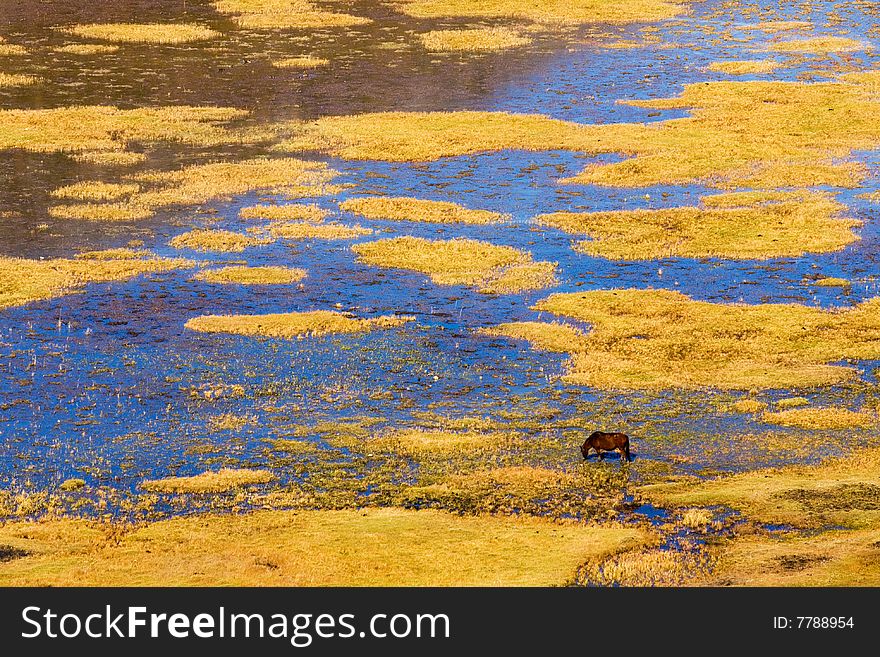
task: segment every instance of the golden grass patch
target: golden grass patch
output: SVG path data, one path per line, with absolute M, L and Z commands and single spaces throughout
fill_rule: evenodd
M 295 198 L 323 195 L 337 190 L 330 182 L 337 174 L 322 163 L 308 162 L 295 158 L 257 158 L 248 160 L 199 164 L 172 171 L 147 171 L 127 176 L 126 183 L 110 185 L 97 181 L 77 183 L 72 190 L 66 189 L 62 194 L 97 195 L 108 195 L 108 190 L 130 190 L 136 186 L 141 190 L 130 194 L 124 202 L 90 203 L 55 206 L 49 209 L 50 216 L 61 218 L 107 220 L 133 220 L 151 217 L 157 209 L 175 206 L 200 204 L 213 200 L 227 199 L 252 191 L 262 190 Z
M 286 69 L 310 69 L 323 67 L 329 65 L 330 61 L 324 58 L 309 55 L 304 56 L 274 60 L 271 61 L 272 67 Z
M 837 287 L 848 288 L 852 285 L 851 281 L 843 278 L 831 277 L 824 277 L 815 280 L 811 283 L 815 286 L 822 287 Z
M 852 456 L 828 460 L 819 465 L 807 466 L 802 465 L 760 470 L 703 481 L 657 484 L 640 487 L 640 493 L 655 503 L 667 505 L 694 506 L 729 506 L 760 522 L 775 524 L 789 524 L 798 527 L 820 527 L 834 525 L 856 529 L 876 528 L 880 522 L 880 487 L 877 480 L 877 473 L 880 466 L 880 449 L 868 448 L 855 452 Z
M 362 215 L 371 219 L 443 223 L 488 224 L 504 221 L 505 215 L 487 210 L 476 210 L 467 208 L 456 203 L 404 197 L 361 197 L 344 200 L 339 206 L 342 210 Z
M 101 24 L 76 25 L 63 29 L 66 33 L 80 37 L 114 42 L 131 43 L 179 44 L 212 39 L 220 37 L 220 33 L 200 25 L 177 23 L 155 23 L 149 24 L 127 23 L 109 23 Z
M 880 586 L 880 546 L 880 528 L 852 531 L 831 530 L 806 536 L 791 535 L 773 536 L 762 533 L 755 533 L 737 537 L 721 545 L 717 561 L 713 565 L 711 576 L 706 578 L 705 584 L 715 585 L 721 582 L 729 586 L 804 586 L 808 587 L 827 586 Z
M 666 209 L 645 209 L 583 213 L 561 212 L 538 216 L 536 222 L 572 233 L 589 235 L 590 240 L 578 242 L 575 248 L 581 252 L 610 259 L 651 260 L 667 257 L 712 257 L 762 259 L 801 255 L 839 250 L 858 239 L 851 229 L 861 225 L 861 221 L 837 217 L 846 208 L 827 194 L 816 192 L 782 192 L 768 199 L 750 198 L 740 193 L 704 198 L 704 207 L 678 207 Z
M 253 422 L 253 418 L 245 416 L 241 416 L 230 413 L 220 415 L 208 418 L 208 427 L 213 431 L 237 431 L 242 429 Z
M 750 399 L 744 399 L 733 403 L 729 406 L 729 410 L 740 413 L 749 413 L 751 414 L 758 413 L 765 410 L 768 406 L 766 403 L 756 400 Z
M 80 153 L 73 153 L 69 156 L 76 162 L 101 166 L 132 166 L 144 162 L 147 158 L 146 154 L 137 152 L 125 151 L 87 151 Z
M 138 250 L 122 247 L 96 251 L 89 251 L 76 254 L 76 259 L 97 260 L 114 260 L 137 259 L 152 256 L 151 252 L 144 250 Z
M 119 46 L 94 44 L 71 44 L 59 47 L 54 50 L 59 53 L 78 55 L 87 55 L 112 54 L 119 51 Z
M 0 149 L 20 149 L 37 152 L 112 151 L 118 153 L 130 142 L 176 142 L 202 146 L 210 146 L 240 142 L 241 135 L 225 128 L 223 124 L 246 115 L 245 111 L 227 108 L 179 106 L 123 110 L 110 106 L 71 106 L 62 108 L 30 110 L 0 110 Z
M 245 207 L 240 210 L 238 215 L 243 219 L 262 219 L 276 221 L 282 220 L 320 222 L 329 216 L 330 212 L 314 204 L 286 204 L 284 205 L 260 205 Z
M 89 258 L 33 260 L 0 256 L 0 309 L 64 295 L 81 289 L 89 283 L 123 280 L 148 272 L 159 272 L 192 266 L 192 262 L 181 259 L 151 258 L 135 259 L 127 255 L 123 257 L 109 260 L 94 256 Z
M 708 66 L 708 70 L 714 72 L 719 72 L 734 75 L 751 75 L 771 73 L 780 67 L 780 63 L 773 60 L 738 60 L 736 61 L 725 61 L 713 62 Z
M 325 11 L 309 0 L 214 0 L 213 5 L 218 12 L 229 15 L 239 27 L 250 29 L 306 29 L 336 27 L 347 27 L 369 23 L 369 19 L 349 14 Z
M 627 551 L 602 560 L 592 560 L 584 566 L 579 575 L 579 580 L 594 586 L 681 586 L 691 582 L 698 576 L 708 571 L 708 561 L 704 555 L 684 553 L 668 549 L 651 548 L 647 549 Z
M 209 315 L 193 318 L 186 322 L 186 328 L 200 332 L 288 338 L 298 338 L 336 334 L 345 334 L 365 332 L 373 330 L 400 326 L 413 319 L 408 317 L 383 316 L 367 319 L 351 318 L 341 313 L 330 311 L 312 311 L 257 315 Z
M 275 147 L 279 150 L 294 151 L 306 149 L 326 151 L 344 158 L 392 161 L 430 161 L 443 157 L 464 155 L 485 151 L 516 149 L 541 151 L 557 149 L 590 150 L 592 143 L 590 127 L 537 115 L 526 115 L 501 112 L 458 111 L 454 112 L 388 112 L 326 117 L 307 123 L 293 123 L 288 126 L 289 138 Z
M 476 286 L 480 292 L 504 294 L 544 288 L 555 284 L 555 264 L 547 262 L 534 262 L 529 254 L 508 246 L 499 246 L 484 242 L 467 239 L 459 239 L 435 241 L 411 237 L 399 237 L 354 245 L 352 249 L 358 256 L 359 261 L 375 266 L 408 269 L 429 275 L 434 283 L 441 285 L 463 285 Z
M 276 237 L 295 240 L 309 239 L 342 240 L 352 239 L 374 233 L 371 229 L 362 227 L 359 225 L 349 226 L 337 223 L 315 223 L 307 222 L 291 222 L 274 224 L 269 227 L 269 232 Z
M 81 204 L 52 206 L 47 210 L 50 217 L 62 219 L 120 222 L 141 220 L 151 217 L 153 213 L 151 209 L 133 203 L 83 203 Z
M 821 408 L 796 408 L 774 412 L 763 413 L 762 420 L 767 423 L 790 427 L 821 430 L 835 430 L 853 428 L 870 428 L 876 426 L 878 419 L 876 413 L 865 411 L 856 412 L 845 408 L 831 407 Z
M 555 324 L 535 322 L 506 324 L 495 328 L 495 333 L 530 341 L 536 348 L 568 352 L 571 356 L 564 380 L 570 383 L 612 389 L 693 388 L 708 386 L 728 389 L 775 388 L 827 385 L 853 378 L 857 372 L 851 367 L 827 364 L 845 359 L 872 359 L 880 357 L 880 299 L 871 299 L 849 309 L 827 310 L 795 304 L 720 304 L 694 300 L 673 290 L 616 290 L 555 294 L 537 303 L 533 308 L 592 324 L 592 330 L 582 338 L 575 332 Z
M 117 545 L 107 545 L 100 530 L 86 521 L 76 520 L 7 523 L 0 528 L 0 541 L 31 553 L 27 556 L 0 564 L 0 582 L 4 585 L 64 585 L 97 586 L 120 585 L 204 586 L 217 585 L 282 586 L 539 586 L 564 585 L 573 579 L 579 565 L 589 559 L 600 559 L 645 542 L 645 532 L 634 528 L 589 526 L 527 517 L 463 516 L 430 510 L 416 511 L 395 508 L 333 511 L 262 511 L 246 514 L 187 516 L 149 524 L 122 535 Z
M 870 48 L 870 45 L 864 42 L 844 37 L 826 36 L 811 38 L 785 41 L 769 44 L 766 49 L 777 52 L 790 53 L 813 53 L 817 54 L 851 52 Z
M 50 194 L 53 198 L 89 201 L 111 201 L 130 196 L 140 190 L 140 185 L 133 183 L 126 184 L 110 183 L 98 181 L 83 181 L 55 189 Z
M 196 229 L 176 236 L 168 244 L 176 249 L 188 249 L 206 252 L 212 251 L 219 252 L 241 252 L 250 247 L 268 244 L 272 240 L 260 239 L 226 230 Z
M 855 187 L 868 175 L 864 166 L 846 159 L 854 150 L 873 150 L 880 144 L 880 102 L 877 97 L 878 76 L 846 76 L 832 82 L 808 83 L 773 81 L 720 81 L 688 85 L 677 98 L 621 101 L 645 109 L 690 109 L 690 116 L 645 124 L 582 125 L 541 116 L 491 112 L 391 112 L 320 118 L 316 121 L 289 123 L 284 129 L 288 137 L 274 148 L 281 150 L 320 150 L 343 158 L 394 161 L 428 161 L 445 157 L 509 149 L 532 150 L 570 150 L 589 154 L 618 153 L 630 156 L 620 162 L 592 164 L 579 174 L 561 182 L 622 187 L 699 183 L 719 187 L 744 186 L 762 188 L 833 186 Z
M 614 0 L 603 2 L 592 0 L 485 0 L 478 2 L 467 0 L 400 0 L 398 6 L 405 14 L 418 18 L 464 17 L 483 18 L 510 18 L 550 24 L 620 23 L 663 20 L 684 12 L 683 4 L 662 0 Z
M 30 86 L 42 81 L 42 79 L 37 76 L 25 74 L 12 74 L 0 72 L 0 88 L 5 87 L 26 86 Z
M 495 432 L 487 433 L 470 431 L 462 432 L 435 430 L 407 429 L 387 433 L 370 439 L 366 445 L 367 449 L 393 452 L 410 456 L 436 455 L 440 456 L 471 452 L 495 451 L 506 443 L 510 443 L 512 439 L 509 435 Z
M 267 483 L 275 478 L 268 470 L 238 469 L 231 469 L 225 468 L 218 471 L 209 471 L 198 475 L 185 477 L 171 477 L 154 480 L 144 480 L 139 486 L 144 490 L 157 493 L 220 493 L 248 486 Z
M 0 39 L 0 56 L 22 56 L 28 54 L 28 50 L 24 47 L 16 44 L 10 44 L 4 43 Z
M 336 174 L 326 164 L 306 161 L 295 158 L 256 158 L 247 160 L 228 162 L 217 162 L 186 167 L 175 171 L 146 172 L 132 176 L 132 180 L 156 185 L 158 189 L 143 192 L 133 197 L 133 202 L 142 204 L 148 207 L 163 207 L 177 205 L 194 205 L 214 199 L 221 199 L 259 190 L 285 195 L 290 198 L 322 195 L 334 190 L 329 184 Z
M 419 35 L 419 39 L 427 50 L 437 52 L 445 52 L 460 51 L 475 52 L 496 51 L 525 46 L 532 43 L 532 39 L 517 30 L 505 27 L 489 27 L 485 28 L 434 30 Z
M 289 284 L 301 281 L 307 274 L 306 270 L 295 268 L 289 268 L 281 266 L 231 266 L 218 269 L 199 271 L 193 278 L 209 283 L 224 284 L 258 285 L 275 284 Z

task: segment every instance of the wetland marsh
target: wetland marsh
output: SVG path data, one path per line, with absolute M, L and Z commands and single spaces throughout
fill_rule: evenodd
M 876 585 L 880 580 L 880 229 L 880 17 L 875 3 L 806 1 L 524 0 L 217 0 L 0 3 L 0 398 L 0 585 L 36 585 Z M 579 446 L 594 429 L 629 434 L 634 460 L 582 461 Z

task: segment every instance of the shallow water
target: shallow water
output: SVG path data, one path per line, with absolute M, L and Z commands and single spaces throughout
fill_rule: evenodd
M 454 418 L 475 415 L 499 419 L 513 409 L 528 417 L 550 406 L 558 422 L 545 430 L 571 444 L 569 467 L 578 464 L 577 434 L 563 434 L 565 423 L 623 429 L 635 437 L 634 477 L 714 474 L 817 459 L 878 441 L 875 431 L 843 432 L 815 450 L 804 431 L 773 429 L 792 445 L 782 451 L 731 437 L 773 430 L 753 416 L 726 412 L 723 407 L 743 395 L 712 391 L 611 393 L 561 383 L 566 357 L 532 350 L 524 343 L 475 335 L 475 328 L 540 317 L 530 306 L 551 292 L 633 287 L 674 289 L 704 301 L 752 303 L 792 302 L 829 308 L 845 307 L 878 295 L 878 209 L 856 195 L 878 189 L 876 176 L 863 188 L 839 193 L 851 216 L 862 219 L 861 240 L 837 253 L 762 261 L 670 258 L 644 262 L 615 262 L 574 253 L 571 235 L 529 224 L 531 217 L 550 211 L 690 206 L 711 190 L 693 185 L 619 189 L 557 183 L 592 160 L 570 152 L 506 152 L 414 164 L 326 160 L 351 187 L 331 198 L 313 199 L 349 223 L 360 222 L 383 236 L 469 237 L 528 250 L 536 260 L 558 261 L 558 287 L 526 294 L 485 296 L 469 288 L 437 286 L 421 274 L 358 265 L 347 241 L 278 243 L 237 254 L 183 254 L 194 259 L 303 267 L 310 273 L 301 285 L 246 287 L 190 281 L 191 271 L 146 276 L 126 283 L 89 285 L 85 292 L 0 311 L 0 486 L 29 491 L 50 488 L 73 476 L 90 485 L 133 492 L 143 478 L 196 474 L 216 463 L 272 468 L 282 483 L 300 476 L 280 465 L 265 442 L 319 421 L 379 417 L 375 430 L 417 424 L 425 410 Z M 667 120 L 684 114 L 617 105 L 619 99 L 669 97 L 680 92 L 683 84 L 728 77 L 703 70 L 713 60 L 757 56 L 749 50 L 777 37 L 742 28 L 761 19 L 813 20 L 817 32 L 870 40 L 870 3 L 811 3 L 778 10 L 778 3 L 760 2 L 737 12 L 718 2 L 698 3 L 689 16 L 657 25 L 658 43 L 634 49 L 605 49 L 595 35 L 604 31 L 633 40 L 645 26 L 594 26 L 560 38 L 543 38 L 522 51 L 480 56 L 427 54 L 405 39 L 411 30 L 466 22 L 405 20 L 377 3 L 357 3 L 376 23 L 346 31 L 316 31 L 303 44 L 286 33 L 231 32 L 229 39 L 181 46 L 123 45 L 117 54 L 82 57 L 53 54 L 51 48 L 74 40 L 52 28 L 68 22 L 193 20 L 229 32 L 232 23 L 198 3 L 128 1 L 97 10 L 94 3 L 13 3 L 0 16 L 0 35 L 30 48 L 33 54 L 2 61 L 2 71 L 32 71 L 47 80 L 36 88 L 0 89 L 0 108 L 38 108 L 82 104 L 113 104 L 123 108 L 175 104 L 232 106 L 251 110 L 250 123 L 373 111 L 479 109 L 537 113 L 584 123 Z M 63 156 L 10 153 L 0 167 L 0 253 L 28 257 L 54 257 L 141 240 L 161 255 L 180 255 L 167 241 L 196 225 L 243 231 L 257 222 L 238 220 L 238 209 L 272 197 L 251 194 L 200 209 L 162 212 L 153 220 L 128 225 L 47 219 L 48 191 L 96 172 Z M 366 317 L 397 313 L 416 317 L 405 327 L 353 337 L 278 340 L 192 333 L 182 328 L 186 319 L 202 314 L 262 313 L 336 308 Z M 449 201 L 510 214 L 510 221 L 500 226 L 439 225 L 365 220 L 338 212 L 336 202 L 369 192 Z M 824 389 L 763 391 L 760 401 L 802 394 L 814 402 L 858 407 L 876 402 L 874 362 L 863 362 L 864 381 Z M 875 55 L 864 51 L 840 56 L 810 56 L 773 74 L 778 79 L 797 80 L 874 66 Z M 306 51 L 332 60 L 329 69 L 309 72 L 274 70 L 267 59 Z M 205 154 L 183 148 L 153 148 L 145 168 L 176 166 Z M 224 412 L 249 417 L 252 422 L 239 431 L 216 431 L 208 420 Z M 821 275 L 851 279 L 851 289 L 820 288 L 808 282 Z M 206 400 L 204 391 L 242 385 L 245 395 Z M 876 174 L 880 152 L 856 154 Z M 380 42 L 405 40 L 401 50 L 379 49 Z

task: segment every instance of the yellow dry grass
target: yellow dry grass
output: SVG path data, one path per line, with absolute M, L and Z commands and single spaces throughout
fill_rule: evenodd
M 76 254 L 76 259 L 97 260 L 112 260 L 139 259 L 151 256 L 151 252 L 144 250 L 137 250 L 129 248 L 122 247 L 96 251 L 89 251 Z
M 722 545 L 717 561 L 713 565 L 712 573 L 703 583 L 713 585 L 720 583 L 736 586 L 798 586 L 802 587 L 839 586 L 880 586 L 880 561 L 877 557 L 880 528 L 852 531 L 834 530 L 807 536 L 787 535 L 776 537 L 761 533 L 740 536 Z
M 118 52 L 120 46 L 93 44 L 70 44 L 68 45 L 59 47 L 54 50 L 63 54 L 86 55 L 111 54 Z
M 752 413 L 750 414 L 758 413 L 766 409 L 768 405 L 766 403 L 751 399 L 744 399 L 733 403 L 729 406 L 729 410 L 741 413 Z
M 455 112 L 388 112 L 343 116 L 324 117 L 309 123 L 294 123 L 287 127 L 291 136 L 275 148 L 292 151 L 307 149 L 326 151 L 348 159 L 399 161 L 429 161 L 443 157 L 506 149 L 539 150 L 565 149 L 588 150 L 591 146 L 590 127 L 537 115 L 525 115 L 502 112 L 459 111 Z
M 257 285 L 276 284 L 289 284 L 301 281 L 307 274 L 306 270 L 295 268 L 289 268 L 281 266 L 231 266 L 219 269 L 205 270 L 197 273 L 194 278 L 208 283 L 225 284 Z
M 371 229 L 362 227 L 359 225 L 349 226 L 337 223 L 288 222 L 270 225 L 269 231 L 273 236 L 286 239 L 299 240 L 308 239 L 343 240 L 352 239 L 374 233 Z
M 504 221 L 505 215 L 491 211 L 470 209 L 452 202 L 437 201 L 407 197 L 361 197 L 344 200 L 339 206 L 342 210 L 362 215 L 370 219 L 444 223 L 489 224 Z
M 813 281 L 812 284 L 819 287 L 841 287 L 846 288 L 851 287 L 852 283 L 848 279 L 833 277 L 823 277 Z
M 762 420 L 767 423 L 790 427 L 820 430 L 836 430 L 852 428 L 870 428 L 876 426 L 878 418 L 876 413 L 865 411 L 856 412 L 845 408 L 831 407 L 823 407 L 821 408 L 799 408 L 763 413 Z
M 484 18 L 510 18 L 550 24 L 620 23 L 663 20 L 672 17 L 684 11 L 683 4 L 662 0 L 612 0 L 608 1 L 586 0 L 483 0 L 479 2 L 468 0 L 400 0 L 399 7 L 405 14 L 419 18 L 465 17 Z
M 329 60 L 309 55 L 304 56 L 274 60 L 271 63 L 273 67 L 285 69 L 307 69 L 318 68 L 329 65 Z
M 130 196 L 140 190 L 140 185 L 132 183 L 127 184 L 109 183 L 98 181 L 83 181 L 55 189 L 50 194 L 53 198 L 94 201 L 111 201 Z
M 121 110 L 111 106 L 71 106 L 62 108 L 31 110 L 0 110 L 0 148 L 45 152 L 114 151 L 117 155 L 130 142 L 176 142 L 202 146 L 213 146 L 241 141 L 241 136 L 225 128 L 223 124 L 246 115 L 244 111 L 227 108 L 180 106 Z
M 829 186 L 857 186 L 867 173 L 863 166 L 845 159 L 855 150 L 872 150 L 880 144 L 880 104 L 876 91 L 880 83 L 877 75 L 847 75 L 834 82 L 804 83 L 774 81 L 721 81 L 687 85 L 678 98 L 626 101 L 630 105 L 651 109 L 691 109 L 688 117 L 643 124 L 584 125 L 535 115 L 520 115 L 501 112 L 392 112 L 321 118 L 316 121 L 287 125 L 288 138 L 275 147 L 280 150 L 318 149 L 344 158 L 395 161 L 428 161 L 443 157 L 509 149 L 534 150 L 564 149 L 592 154 L 619 153 L 631 156 L 621 162 L 593 164 L 580 174 L 562 182 L 624 187 L 698 183 L 720 187 L 741 186 L 763 188 Z
M 290 220 L 317 222 L 322 222 L 331 212 L 313 204 L 286 204 L 284 205 L 259 205 L 242 208 L 239 212 L 239 216 L 243 219 L 262 219 L 275 221 Z
M 0 72 L 0 88 L 4 87 L 25 86 L 30 86 L 42 81 L 42 79 L 34 75 L 22 74 L 12 74 Z
M 634 528 L 589 526 L 527 517 L 463 516 L 430 510 L 416 511 L 395 508 L 333 511 L 263 511 L 246 514 L 181 517 L 151 524 L 122 535 L 118 544 L 107 544 L 100 529 L 85 521 L 69 520 L 6 523 L 0 530 L 0 542 L 28 551 L 31 555 L 0 564 L 0 581 L 3 585 L 158 586 L 246 585 L 251 586 L 536 586 L 563 585 L 573 579 L 579 565 L 589 559 L 600 559 L 645 542 L 646 534 Z
M 426 50 L 437 52 L 466 51 L 473 52 L 496 51 L 525 46 L 532 43 L 532 39 L 517 30 L 505 27 L 489 27 L 485 28 L 435 30 L 418 35 Z
M 604 586 L 680 586 L 693 581 L 694 577 L 706 570 L 705 560 L 698 555 L 691 555 L 671 550 L 663 550 L 655 548 L 628 551 L 600 561 L 591 561 L 581 570 L 581 578 L 593 585 Z
M 220 37 L 220 33 L 200 25 L 177 23 L 155 23 L 149 24 L 127 23 L 108 23 L 100 24 L 76 25 L 63 29 L 66 33 L 83 38 L 125 43 L 179 44 L 212 39 Z
M 231 469 L 225 468 L 218 471 L 209 471 L 198 475 L 185 477 L 171 477 L 154 480 L 145 480 L 139 485 L 143 490 L 159 493 L 220 493 L 248 486 L 267 483 L 275 478 L 268 470 L 238 469 Z
M 840 250 L 859 238 L 851 230 L 862 224 L 858 220 L 837 218 L 845 207 L 826 194 L 818 192 L 782 192 L 769 199 L 750 198 L 740 193 L 704 197 L 704 207 L 681 207 L 651 210 L 630 210 L 584 213 L 562 212 L 539 216 L 536 221 L 571 233 L 588 235 L 591 240 L 578 242 L 575 248 L 581 252 L 610 259 L 651 260 L 667 257 L 715 257 L 757 259 L 774 258 Z
M 792 53 L 817 53 L 815 54 L 849 52 L 868 49 L 871 45 L 850 38 L 829 36 L 777 42 L 768 45 L 767 49 L 775 52 Z
M 788 524 L 798 527 L 818 527 L 839 526 L 856 529 L 877 528 L 880 521 L 880 487 L 877 482 L 877 473 L 880 466 L 880 448 L 861 449 L 847 458 L 831 459 L 814 466 L 793 466 L 755 471 L 703 481 L 657 484 L 641 487 L 640 493 L 657 504 L 688 506 L 729 506 L 759 522 L 775 524 Z
M 367 449 L 382 451 L 389 451 L 414 457 L 429 455 L 445 456 L 470 452 L 495 452 L 499 447 L 512 441 L 511 436 L 502 433 L 460 432 L 432 430 L 408 429 L 390 432 L 370 439 L 366 445 Z
M 217 333 L 284 338 L 300 338 L 336 334 L 350 334 L 400 326 L 413 319 L 409 317 L 383 316 L 368 319 L 352 318 L 341 313 L 330 311 L 311 311 L 257 315 L 209 315 L 193 318 L 186 322 L 186 328 L 200 332 Z
M 259 190 L 285 195 L 290 198 L 322 195 L 334 189 L 328 185 L 336 174 L 326 164 L 306 161 L 295 158 L 256 158 L 233 162 L 219 162 L 190 166 L 174 171 L 147 172 L 132 176 L 132 180 L 158 186 L 154 190 L 142 192 L 132 198 L 132 202 L 141 204 L 147 207 L 163 207 L 177 205 L 194 205 L 214 199 L 221 199 Z
M 146 154 L 137 152 L 123 151 L 87 151 L 80 153 L 73 153 L 69 156 L 76 162 L 101 166 L 132 166 L 144 162 L 147 158 Z
M 247 248 L 266 244 L 272 242 L 269 240 L 256 238 L 226 230 L 196 229 L 174 237 L 169 243 L 173 248 L 195 250 L 205 252 L 242 252 Z
M 79 220 L 120 222 L 133 221 L 149 218 L 154 213 L 149 208 L 129 203 L 81 203 L 83 204 L 51 206 L 47 213 L 54 218 Z
M 105 259 L 94 255 L 90 258 L 33 260 L 7 257 L 0 257 L 0 308 L 22 305 L 29 302 L 52 298 L 80 290 L 89 283 L 123 280 L 148 272 L 159 272 L 192 266 L 190 261 L 179 259 L 153 258 L 135 259 L 127 254 L 117 259 Z
M 16 44 L 8 44 L 4 43 L 0 39 L 0 56 L 20 56 L 28 54 L 28 50 L 23 46 Z
M 331 12 L 320 9 L 316 4 L 307 0 L 214 0 L 213 5 L 218 12 L 231 15 L 233 21 L 242 28 L 253 29 L 307 29 L 337 27 L 347 27 L 369 23 L 369 19 L 349 14 Z
M 467 239 L 459 239 L 435 241 L 411 237 L 400 237 L 358 244 L 351 247 L 361 262 L 375 266 L 408 269 L 429 275 L 434 283 L 441 285 L 463 285 L 476 286 L 480 292 L 505 294 L 545 288 L 555 284 L 555 263 L 532 261 L 531 256 L 527 253 L 508 246 L 499 246 L 484 242 Z
M 558 324 L 535 322 L 507 324 L 493 329 L 497 333 L 531 341 L 536 348 L 570 353 L 571 357 L 564 380 L 570 383 L 611 389 L 694 388 L 707 386 L 730 389 L 775 388 L 828 385 L 853 378 L 858 373 L 851 367 L 828 364 L 845 359 L 872 359 L 880 357 L 880 299 L 867 300 L 852 308 L 829 310 L 795 304 L 720 304 L 694 300 L 673 290 L 619 290 L 556 294 L 537 303 L 533 308 L 589 323 L 593 329 L 582 338 L 573 330 L 560 329 Z
M 708 70 L 714 72 L 719 72 L 734 75 L 751 75 L 772 73 L 782 65 L 778 62 L 773 60 L 738 60 L 736 61 L 725 61 L 713 62 L 708 66 Z
M 294 158 L 256 158 L 234 162 L 217 162 L 195 165 L 172 171 L 148 171 L 128 176 L 126 183 L 112 185 L 95 181 L 78 183 L 72 190 L 66 188 L 61 194 L 98 195 L 108 196 L 108 190 L 132 190 L 137 186 L 141 191 L 130 193 L 124 202 L 91 203 L 55 206 L 49 209 L 49 215 L 59 218 L 128 221 L 150 217 L 160 208 L 184 205 L 197 205 L 213 200 L 226 199 L 252 191 L 261 190 L 284 195 L 289 198 L 298 198 L 323 195 L 337 190 L 330 182 L 336 174 L 323 163 L 309 162 Z

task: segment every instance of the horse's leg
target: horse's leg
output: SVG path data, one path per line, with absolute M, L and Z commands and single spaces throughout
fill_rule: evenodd
M 603 452 L 597 447 L 596 450 L 600 461 L 604 460 Z

